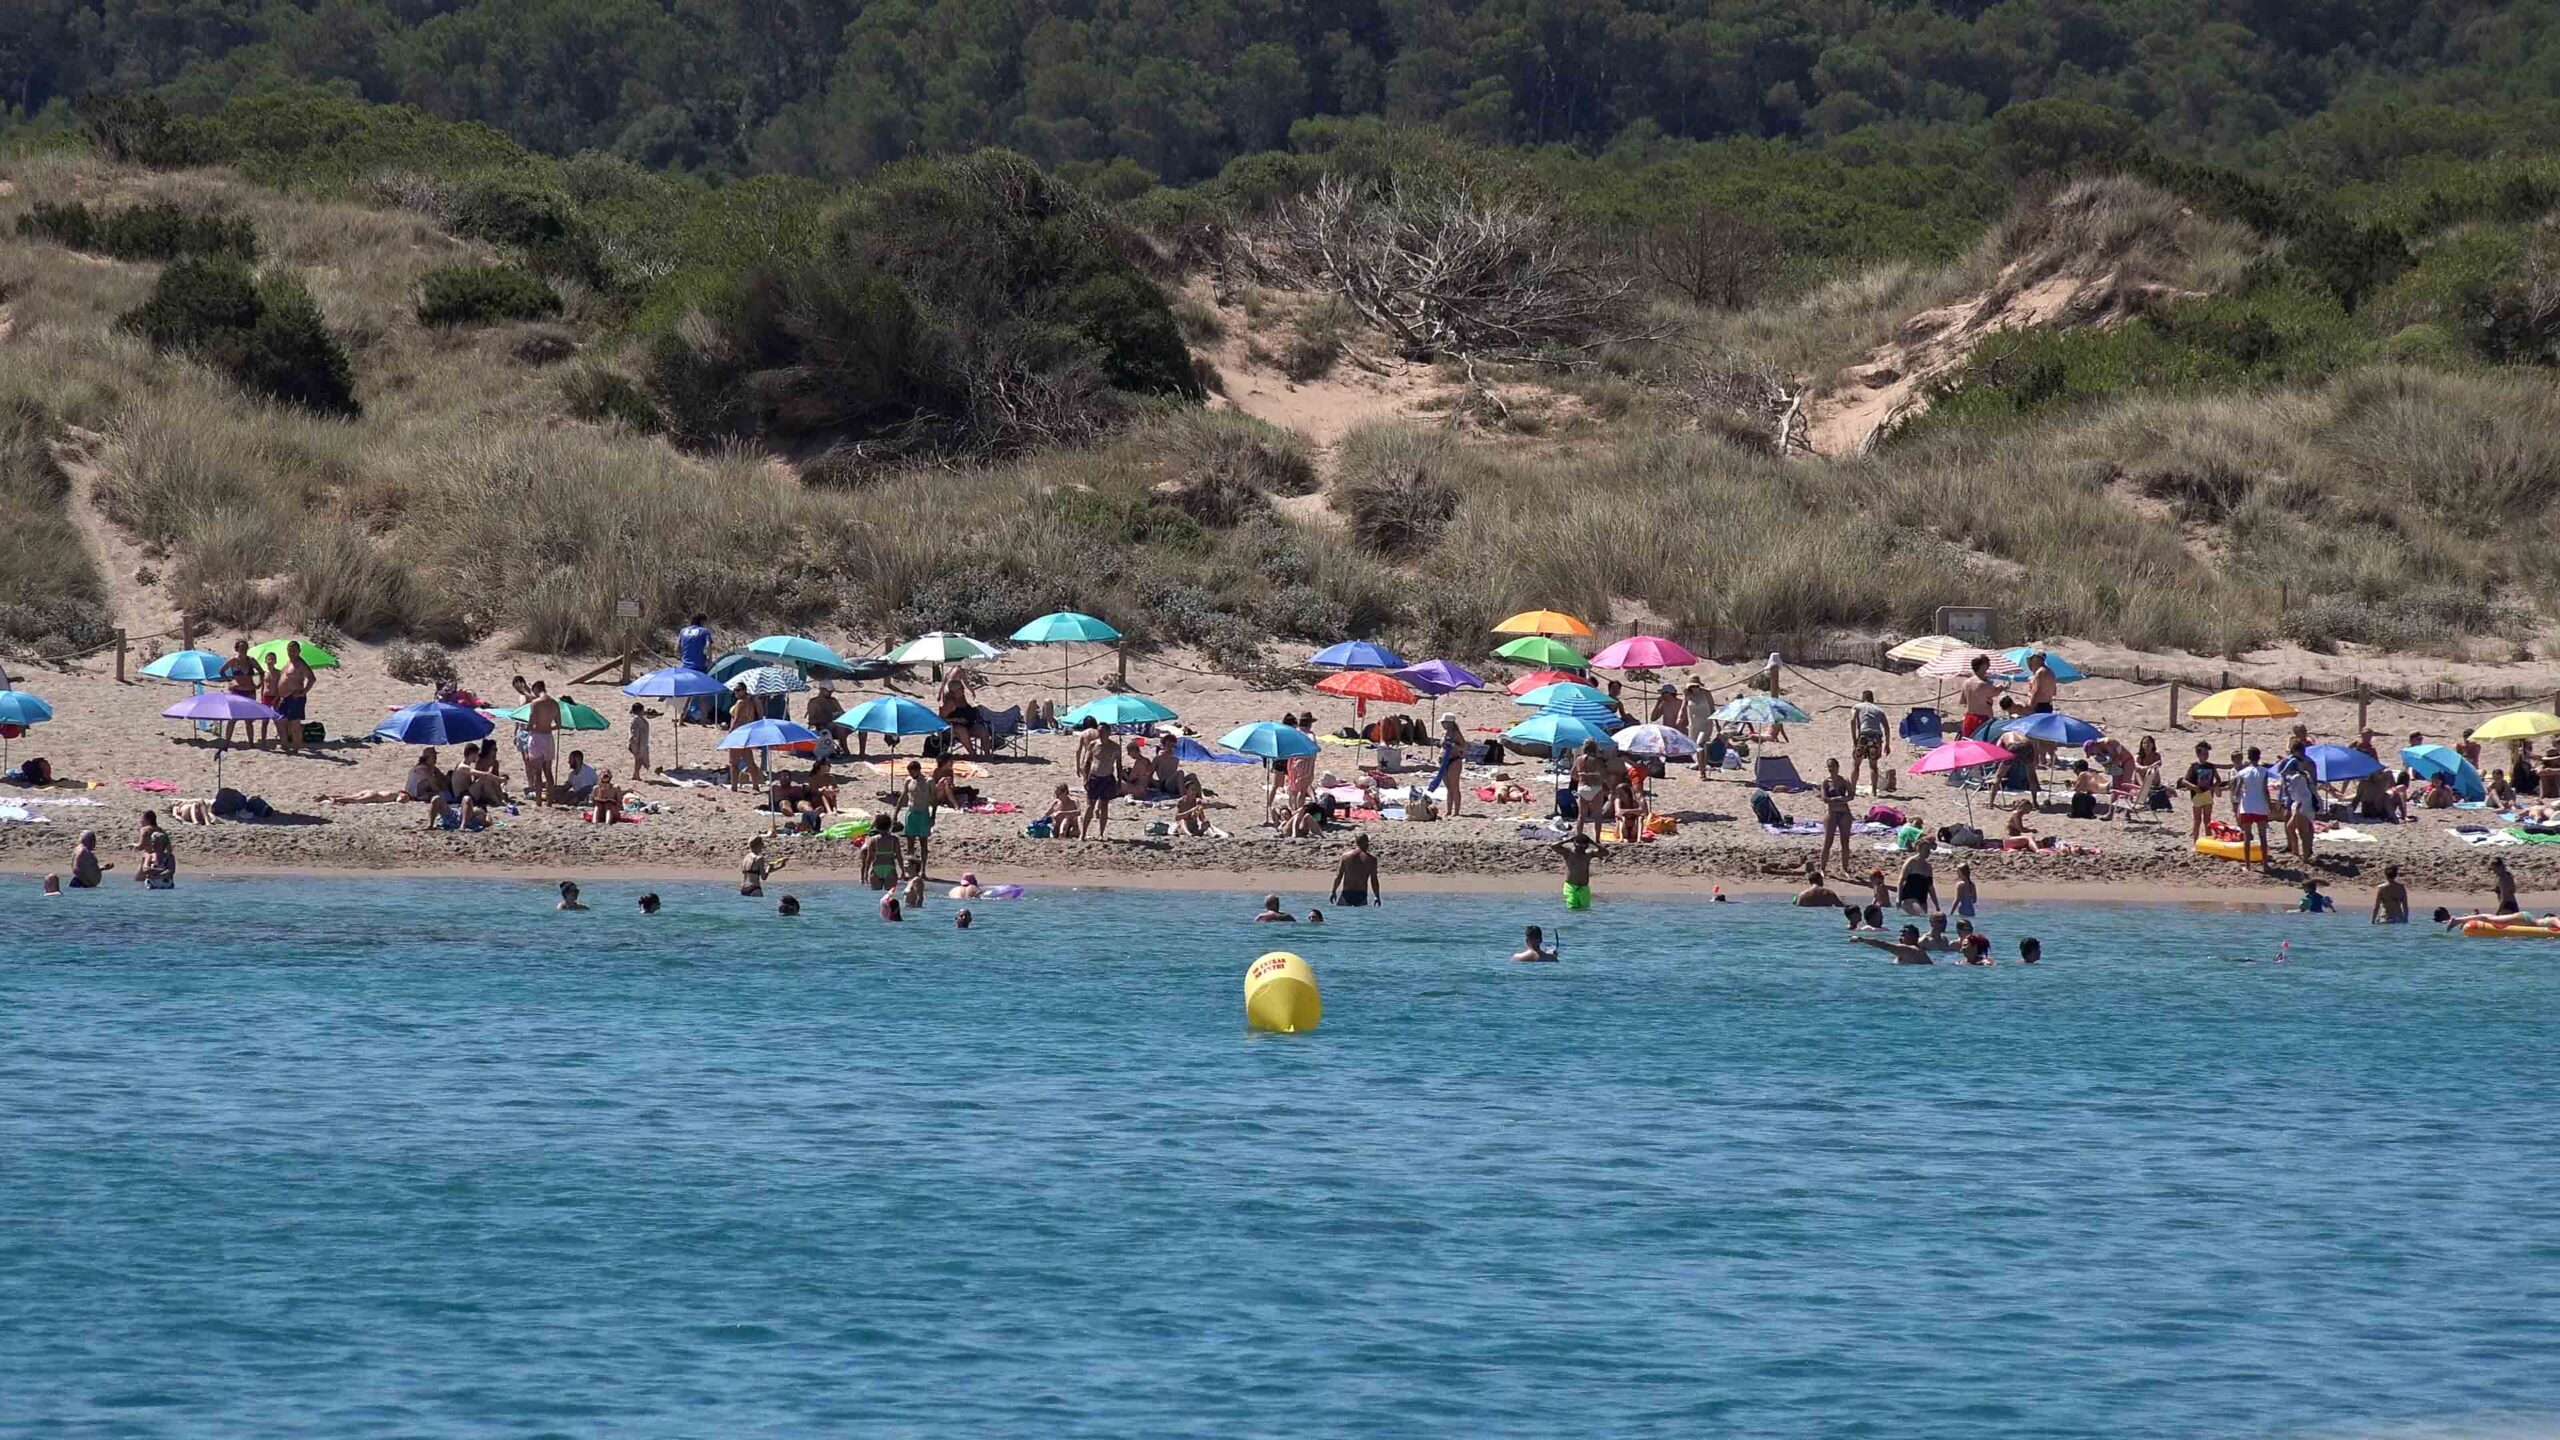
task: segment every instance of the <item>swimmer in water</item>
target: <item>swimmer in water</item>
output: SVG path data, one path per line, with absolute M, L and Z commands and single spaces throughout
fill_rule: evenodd
M 2544 928 L 2560 930 L 2560 915 L 2547 916 L 2537 920 L 2530 912 L 2520 911 L 2491 913 L 2479 912 L 2457 916 L 2440 907 L 2435 912 L 2436 918 L 2449 930 L 2458 931 L 2467 924 L 2478 923 L 2507 928 Z
M 1530 925 L 1525 928 L 1525 947 L 1510 958 L 1516 963 L 1550 963 L 1559 961 L 1561 956 L 1561 935 L 1560 931 L 1552 947 L 1543 943 L 1543 933 L 1540 926 Z
M 1916 925 L 1906 924 L 1901 927 L 1898 940 L 1888 940 L 1866 935 L 1850 937 L 1852 942 L 1876 948 L 1892 956 L 1896 965 L 1930 965 L 1935 963 L 1921 943 L 1921 932 Z
M 959 884 L 952 887 L 948 893 L 950 898 L 963 900 L 979 898 L 982 890 L 977 876 L 973 873 L 963 873 Z
M 1977 912 L 1978 890 L 1969 864 L 1961 863 L 1956 867 L 1957 883 L 1955 891 L 1954 913 L 1960 917 L 1973 917 Z
M 778 901 L 777 912 L 781 917 L 797 917 L 801 912 L 800 903 L 795 896 L 786 894 Z
M 1976 933 L 1965 936 L 1961 943 L 1961 963 L 1967 966 L 1986 967 L 1995 965 L 1990 953 L 1991 945 L 1987 936 Z
M 1885 931 L 1884 911 L 1880 906 L 1868 905 L 1862 912 L 1865 929 L 1880 932 Z
M 2034 965 L 2040 963 L 2041 955 L 2041 947 L 2040 940 L 2034 937 L 2025 937 L 2019 941 L 2019 964 L 2024 965 Z
M 558 885 L 559 900 L 556 909 L 560 911 L 585 911 L 589 908 L 579 901 L 579 888 L 574 882 L 564 881 Z
M 2369 924 L 2407 924 L 2410 918 L 2407 888 L 2399 879 L 2399 867 L 2395 864 L 2385 866 L 2383 883 L 2376 887 L 2369 919 Z
M 970 909 L 963 907 L 956 912 L 955 919 L 955 929 L 964 930 L 971 928 L 973 921 L 973 916 Z
M 2297 913 L 2315 914 L 2328 913 L 2335 911 L 2335 901 L 2321 892 L 2322 882 L 2315 878 L 2305 880 L 2302 885 L 2302 895 L 2296 906 Z
M 637 907 L 644 916 L 653 916 L 659 913 L 661 906 L 660 897 L 652 892 L 644 894 L 638 898 Z
M 58 897 L 64 893 L 61 876 L 57 873 L 45 875 L 42 885 L 42 894 L 51 897 Z
M 1281 908 L 1279 897 L 1275 894 L 1266 896 L 1262 910 L 1253 917 L 1255 923 L 1295 923 L 1295 917 Z
M 1319 925 L 1324 923 L 1324 912 L 1319 908 L 1311 907 L 1304 923 Z
M 1853 904 L 1843 906 L 1842 910 L 1847 932 L 1854 934 L 1861 928 L 1862 913 L 1859 907 Z
M 1932 912 L 1929 917 L 1928 931 L 1921 941 L 1924 948 L 1934 952 L 1950 952 L 1959 949 L 1959 941 L 1947 931 L 1948 917 L 1945 912 Z
M 892 891 L 883 894 L 879 903 L 879 917 L 884 922 L 901 923 L 904 918 L 896 891 Z

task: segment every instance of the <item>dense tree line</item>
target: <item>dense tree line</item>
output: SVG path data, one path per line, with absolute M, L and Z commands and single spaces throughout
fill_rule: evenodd
M 1200 180 L 1238 156 L 1281 146 L 1295 123 L 1332 114 L 1432 125 L 1471 141 L 1535 146 L 1840 136 L 1892 123 L 1971 126 L 2022 100 L 2067 100 L 2120 112 L 2165 148 L 2193 152 L 2251 147 L 2314 117 L 2344 112 L 2300 138 L 2294 163 L 2348 167 L 2454 128 L 2489 143 L 2480 109 L 2548 102 L 2546 78 L 2560 51 L 2556 0 L 1932 0 L 1218 0 L 1063 0 L 1010 6 L 981 0 L 0 0 L 0 108 L 34 117 L 90 91 L 160 94 L 184 110 L 263 90 L 316 85 L 488 126 L 556 155 L 606 149 L 653 168 L 856 177 L 910 155 L 1006 146 L 1104 189 Z

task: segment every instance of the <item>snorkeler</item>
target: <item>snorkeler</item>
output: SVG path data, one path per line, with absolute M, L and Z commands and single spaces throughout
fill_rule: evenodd
M 1561 956 L 1561 931 L 1552 946 L 1543 943 L 1543 933 L 1540 926 L 1530 925 L 1525 928 L 1525 947 L 1510 958 L 1515 962 L 1526 963 L 1551 963 L 1559 961 Z

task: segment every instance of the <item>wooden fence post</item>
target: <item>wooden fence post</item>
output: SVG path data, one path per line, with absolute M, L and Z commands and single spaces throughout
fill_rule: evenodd
M 2173 731 L 2182 728 L 2179 723 L 2180 711 L 2181 684 L 2173 680 L 2168 685 L 2168 707 L 2167 728 Z
M 181 650 L 191 650 L 195 648 L 195 625 L 192 614 L 180 616 Z
M 2369 696 L 2366 683 L 2360 676 L 2355 683 L 2355 690 L 2357 705 L 2357 728 L 2359 739 L 2369 727 Z
M 118 627 L 115 632 L 115 678 L 118 683 L 127 683 L 127 674 L 128 635 L 124 628 Z

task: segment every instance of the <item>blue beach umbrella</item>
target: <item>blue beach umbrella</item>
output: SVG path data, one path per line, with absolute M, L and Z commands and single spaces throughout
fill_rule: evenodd
M 1060 716 L 1060 723 L 1072 727 L 1089 718 L 1103 725 L 1147 724 L 1178 718 L 1174 710 L 1147 697 L 1131 694 L 1110 694 L 1078 705 Z
M 144 667 L 141 672 L 145 677 L 180 683 L 210 683 L 222 680 L 227 657 L 209 651 L 194 649 L 163 655 Z
M 2071 683 L 2085 679 L 2086 675 L 2081 669 L 2058 653 L 2032 646 L 2021 646 L 2006 650 L 2005 655 L 2023 671 L 2029 668 L 2031 657 L 2039 652 L 2045 655 L 2048 668 L 2059 683 Z
M 2460 798 L 2467 800 L 2485 799 L 2485 786 L 2478 772 L 2452 748 L 2440 745 L 2419 745 L 2401 748 L 2400 757 L 2415 773 L 2428 778 L 2444 777 L 2451 782 Z
M 396 710 L 371 732 L 373 738 L 413 745 L 444 745 L 478 740 L 492 734 L 495 722 L 474 709 L 430 699 Z
M 1265 721 L 1239 727 L 1220 738 L 1220 744 L 1231 750 L 1263 759 L 1283 759 L 1317 754 L 1319 747 L 1316 739 L 1293 727 Z
M 1019 643 L 1038 644 L 1081 642 L 1106 643 L 1122 639 L 1121 633 L 1100 619 L 1080 612 L 1055 612 L 1030 622 L 1014 632 L 1010 638 Z
M 686 700 L 725 693 L 725 686 L 721 680 L 707 673 L 679 665 L 646 672 L 621 688 L 623 693 L 636 698 L 660 698 Z M 678 707 L 678 724 L 674 728 L 674 760 L 680 769 L 683 708 Z
M 827 646 L 804 637 L 785 635 L 769 635 L 755 640 L 745 647 L 748 653 L 802 667 L 820 666 L 843 670 L 850 668 L 844 659 Z
M 716 748 L 723 750 L 759 749 L 813 742 L 818 738 L 815 732 L 796 722 L 759 719 L 732 730 L 722 737 Z
M 49 704 L 33 694 L 12 690 L 0 690 L 0 726 L 14 726 L 21 730 L 41 722 L 51 720 L 54 712 Z M 6 768 L 8 736 L 0 733 L 0 768 Z
M 1255 764 L 1253 757 L 1215 749 L 1189 736 L 1179 736 L 1175 742 L 1175 753 L 1178 759 L 1195 763 L 1234 764 Z
M 1737 697 L 1716 711 L 1712 718 L 1722 723 L 1733 724 L 1765 725 L 1781 723 L 1807 723 L 1810 717 L 1800 708 L 1782 699 L 1765 695 L 1754 694 Z
M 2305 753 L 2312 762 L 2316 778 L 2323 784 L 2355 780 L 2380 772 L 2385 768 L 2380 761 L 2360 750 L 2345 746 L 2322 744 L 2307 747 Z
M 1514 698 L 1514 703 L 1535 709 L 1550 709 L 1568 705 L 1598 706 L 1601 710 L 1613 712 L 1607 693 L 1595 687 L 1571 681 L 1559 681 L 1538 687 Z
M 1531 717 L 1505 732 L 1506 739 L 1549 747 L 1551 754 L 1578 747 L 1587 741 L 1596 742 L 1602 750 L 1615 749 L 1615 742 L 1610 733 L 1588 720 L 1567 715 L 1543 713 Z
M 2094 725 L 2071 716 L 2057 712 L 2032 714 L 2013 720 L 2002 732 L 2023 734 L 2040 742 L 2059 745 L 2084 745 L 2102 737 L 2104 732 Z
M 913 701 L 893 696 L 867 700 L 846 713 L 838 723 L 852 730 L 894 737 L 946 731 L 950 726 L 933 711 Z
M 1406 664 L 1401 658 L 1385 648 L 1368 641 L 1346 641 L 1315 652 L 1308 663 L 1318 666 L 1341 669 L 1397 669 Z

